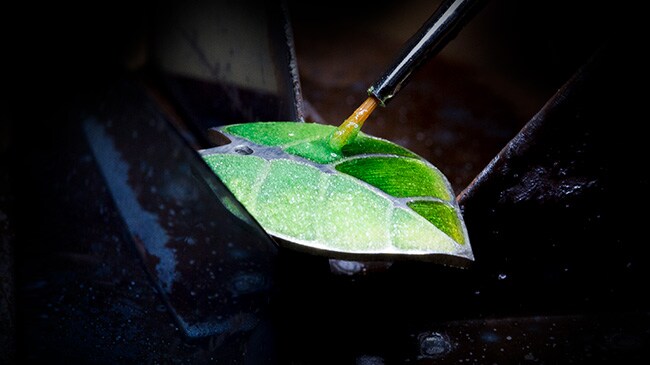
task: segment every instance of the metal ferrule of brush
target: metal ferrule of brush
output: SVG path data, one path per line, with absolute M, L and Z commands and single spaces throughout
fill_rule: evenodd
M 413 72 L 417 69 L 427 60 L 439 52 L 458 32 L 466 22 L 477 11 L 479 2 L 484 4 L 484 0 L 445 0 L 417 32 L 407 41 L 399 55 L 387 70 L 368 90 L 368 94 L 375 97 L 381 106 L 385 106 L 400 90 L 408 81 Z

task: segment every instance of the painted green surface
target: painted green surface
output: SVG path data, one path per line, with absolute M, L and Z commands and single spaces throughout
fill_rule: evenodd
M 347 157 L 365 154 L 383 154 L 418 158 L 416 154 L 402 147 L 385 140 L 369 136 L 361 132 L 354 141 L 347 145 L 340 151 L 333 150 L 329 145 L 327 137 L 336 129 L 334 126 L 311 123 L 301 123 L 301 128 L 296 128 L 293 122 L 263 122 L 259 123 L 252 123 L 232 125 L 222 128 L 224 133 L 244 138 L 256 144 L 267 146 L 281 146 L 288 152 L 318 163 L 331 163 Z
M 371 137 L 361 132 L 355 139 L 353 142 L 343 147 L 342 152 L 345 157 L 366 154 L 384 154 L 408 157 L 414 157 L 418 158 L 418 156 L 412 152 L 402 147 L 382 139 Z
M 410 158 L 384 157 L 368 157 L 352 159 L 336 165 L 336 170 L 355 177 L 368 183 L 395 197 L 424 197 L 429 196 L 449 201 L 452 197 L 446 185 L 444 178 L 440 172 L 418 159 Z
M 340 160 L 343 156 L 339 153 L 336 152 L 331 149 L 328 143 L 325 139 L 315 139 L 317 140 L 303 142 L 288 146 L 285 148 L 285 152 L 299 156 L 320 164 L 328 164 Z
M 222 129 L 225 133 L 245 138 L 254 143 L 267 146 L 284 146 L 296 143 L 296 142 L 305 141 L 316 139 L 323 135 L 327 135 L 333 131 L 335 127 L 328 125 L 309 123 L 302 123 L 302 127 L 296 128 L 295 124 L 284 122 L 262 122 L 258 123 L 249 123 L 226 126 Z
M 205 161 L 269 234 L 297 244 L 339 253 L 409 255 L 445 254 L 473 259 L 465 227 L 449 183 L 439 170 L 413 153 L 388 141 L 362 134 L 337 154 L 326 144 L 334 126 L 289 122 L 261 122 L 222 127 L 221 131 L 238 145 L 248 147 L 254 153 L 246 155 L 238 154 L 232 149 L 214 149 L 201 151 Z
M 461 229 L 461 222 L 453 208 L 449 205 L 438 202 L 424 201 L 416 201 L 408 203 L 409 207 L 424 217 L 433 224 L 460 244 L 464 244 L 464 237 Z

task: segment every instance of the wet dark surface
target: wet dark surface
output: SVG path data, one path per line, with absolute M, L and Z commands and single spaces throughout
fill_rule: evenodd
M 85 140 L 80 130 L 61 128 L 65 135 L 53 134 L 70 141 L 65 148 L 61 146 L 44 158 L 36 151 L 29 156 L 41 162 L 23 173 L 48 174 L 48 180 L 38 179 L 28 182 L 20 189 L 19 200 L 32 202 L 31 209 L 20 209 L 16 218 L 19 244 L 17 248 L 18 306 L 17 327 L 19 363 L 138 363 L 154 358 L 159 362 L 203 363 L 213 356 L 236 362 L 248 341 L 247 329 L 228 328 L 223 333 L 233 332 L 231 336 L 217 336 L 210 340 L 192 342 L 183 336 L 183 329 L 157 290 L 124 226 L 124 222 L 86 144 L 72 142 Z M 225 323 L 237 313 L 250 313 L 251 308 L 231 312 L 220 302 L 224 318 L 218 323 Z M 181 303 L 175 307 L 181 314 L 191 306 Z M 178 300 L 179 293 L 169 293 L 172 300 Z M 215 306 L 200 303 L 203 310 Z M 200 276 L 189 281 L 197 283 Z M 183 260 L 179 251 L 178 260 Z
M 85 116 L 79 115 L 79 126 L 91 151 L 90 157 L 96 162 L 146 268 L 157 287 L 179 320 L 179 327 L 191 338 L 251 330 L 260 320 L 259 315 L 267 304 L 274 270 L 275 245 L 220 182 L 169 124 L 146 93 L 135 85 L 118 85 L 103 97 L 103 106 Z
M 127 36 L 149 7 L 112 6 L 111 16 L 132 9 L 121 31 L 98 33 L 105 42 L 90 48 L 62 47 L 70 53 L 69 74 L 33 69 L 43 87 L 19 74 L 10 79 L 16 87 L 2 141 L 1 247 L 3 276 L 0 314 L 10 314 L 2 323 L 9 336 L 0 338 L 4 357 L 17 363 L 360 364 L 429 364 L 446 363 L 499 364 L 644 363 L 650 341 L 649 302 L 644 293 L 650 273 L 644 246 L 645 215 L 632 210 L 648 205 L 648 180 L 643 171 L 644 138 L 638 127 L 646 112 L 634 85 L 648 71 L 628 29 L 605 42 L 604 15 L 618 10 L 580 1 L 558 13 L 541 1 L 515 6 L 511 1 L 495 1 L 451 48 L 427 65 L 387 108 L 375 111 L 364 130 L 410 148 L 444 170 L 459 196 L 477 262 L 465 271 L 422 262 L 351 264 L 288 250 L 255 252 L 269 263 L 272 280 L 260 281 L 256 275 L 228 276 L 228 284 L 208 277 L 220 260 L 206 259 L 206 233 L 205 229 L 188 230 L 164 248 L 174 255 L 198 255 L 206 270 L 178 269 L 184 290 L 202 282 L 216 284 L 215 293 L 246 296 L 252 287 L 269 291 L 257 301 L 209 299 L 193 301 L 191 291 L 181 302 L 171 303 L 155 274 L 159 263 L 138 251 L 137 222 L 148 214 L 129 217 L 123 198 L 116 202 L 115 181 L 106 182 L 106 168 L 116 168 L 95 153 L 77 112 L 88 109 L 129 159 L 149 161 L 159 148 L 171 170 L 191 167 L 177 160 L 203 141 L 197 129 L 225 105 L 192 110 L 204 96 L 191 85 L 205 85 L 200 79 L 182 85 L 166 83 L 157 68 L 124 68 L 113 65 L 124 44 L 140 38 Z M 412 17 L 397 27 L 368 27 L 380 21 L 360 22 L 349 4 L 335 1 L 307 11 L 294 1 L 294 32 L 306 119 L 338 124 L 365 98 L 365 90 L 390 60 L 401 37 L 429 15 L 424 3 L 408 2 L 396 7 L 382 0 L 366 13 L 376 20 L 398 19 L 396 11 L 413 3 Z M 197 187 L 163 193 L 164 175 L 149 175 L 134 163 L 126 181 L 146 199 L 138 203 L 144 211 L 157 211 L 153 203 Z M 222 311 L 236 330 L 189 337 L 180 325 L 178 306 L 201 319 L 217 319 Z M 161 144 L 127 142 L 154 114 Z M 154 222 L 173 233 L 198 221 L 177 218 L 166 208 Z M 199 210 L 204 201 L 168 200 L 176 213 Z M 174 127 L 189 139 L 185 150 L 171 143 Z M 261 114 L 274 98 L 253 96 Z M 220 240 L 215 251 L 231 256 L 239 253 Z M 251 305 L 258 307 L 255 325 L 236 313 L 251 313 Z M 232 221 L 214 230 L 239 228 Z M 186 89 L 190 104 L 177 96 Z M 238 97 L 257 95 L 242 89 Z M 96 24 L 97 29 L 112 23 L 107 21 Z M 466 58 L 458 57 L 462 43 Z

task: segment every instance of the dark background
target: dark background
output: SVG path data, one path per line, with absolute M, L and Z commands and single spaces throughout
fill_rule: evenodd
M 411 82 L 387 108 L 375 110 L 363 130 L 405 146 L 438 166 L 448 177 L 459 195 L 541 109 L 540 119 L 551 120 L 553 125 L 523 142 L 537 147 L 533 152 L 523 147 L 520 162 L 490 170 L 498 183 L 480 185 L 462 202 L 478 263 L 476 270 L 461 274 L 423 265 L 396 265 L 390 275 L 349 281 L 317 271 L 326 266 L 321 260 L 313 269 L 311 259 L 289 253 L 283 264 L 313 276 L 314 285 L 292 282 L 291 275 L 284 271 L 288 290 L 305 290 L 282 298 L 279 302 L 332 305 L 330 314 L 310 316 L 309 311 L 292 306 L 278 312 L 289 317 L 285 337 L 295 341 L 295 364 L 354 359 L 357 364 L 399 363 L 404 359 L 434 364 L 436 358 L 422 357 L 422 347 L 412 347 L 427 328 L 437 328 L 457 340 L 467 333 L 478 339 L 488 329 L 524 328 L 511 333 L 538 334 L 507 348 L 512 357 L 499 357 L 499 342 L 487 357 L 509 363 L 533 363 L 539 359 L 557 363 L 586 362 L 596 357 L 610 363 L 640 361 L 649 342 L 647 300 L 642 297 L 648 278 L 645 229 L 648 184 L 644 143 L 646 57 L 639 9 L 606 2 L 493 0 L 440 55 L 420 69 Z M 0 114 L 0 271 L 2 278 L 0 290 L 0 362 L 21 360 L 43 338 L 15 334 L 23 331 L 19 306 L 34 298 L 16 297 L 16 289 L 25 284 L 14 273 L 34 270 L 19 255 L 30 242 L 21 238 L 32 222 L 16 219 L 14 213 L 29 217 L 30 208 L 47 206 L 28 190 L 46 184 L 48 176 L 34 174 L 34 160 L 23 158 L 23 151 L 41 150 L 44 163 L 50 152 L 69 142 L 58 132 L 58 123 L 66 124 L 76 101 L 100 92 L 125 73 L 138 72 L 137 51 L 167 3 L 141 1 L 7 5 L 2 24 L 2 102 Z M 344 1 L 314 2 L 288 1 L 307 121 L 339 124 L 366 98 L 365 90 L 390 62 L 402 44 L 434 10 L 438 2 Z M 574 178 L 588 178 L 596 182 L 582 194 L 554 195 L 552 190 L 517 190 L 523 176 L 555 159 Z M 574 75 L 594 58 L 598 60 L 578 93 L 556 111 L 543 108 Z M 450 299 L 444 315 L 430 315 L 427 291 Z M 194 355 L 197 363 L 209 357 L 209 346 L 196 351 L 179 337 L 168 342 Z M 410 290 L 420 278 L 446 278 L 450 282 L 440 287 L 430 284 L 417 294 Z M 384 318 L 386 307 L 372 305 L 381 301 L 409 314 L 401 318 Z M 84 359 L 84 353 L 99 354 L 90 347 L 80 347 L 77 360 L 82 363 L 102 363 L 101 358 Z M 337 294 L 357 300 L 349 307 L 338 305 Z M 557 171 L 550 173 L 560 190 L 566 186 Z M 49 206 L 52 213 L 85 208 Z M 167 313 L 153 311 L 153 319 L 168 321 Z M 150 361 L 173 361 L 173 356 L 151 356 Z M 343 327 L 342 331 L 317 330 L 330 324 Z M 555 348 L 550 337 L 568 338 Z M 148 343 L 154 354 L 166 346 Z M 137 342 L 119 350 L 136 352 Z M 285 361 L 293 344 L 282 347 Z M 291 332 L 305 331 L 313 341 Z M 147 283 L 142 273 L 135 281 Z M 155 300 L 155 292 L 142 292 Z M 315 351 L 332 351 L 320 357 Z M 538 179 L 542 187 L 550 181 Z

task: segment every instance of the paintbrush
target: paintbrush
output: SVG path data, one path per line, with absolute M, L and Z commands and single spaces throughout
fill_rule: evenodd
M 428 60 L 439 52 L 460 30 L 466 23 L 478 10 L 485 1 L 481 0 L 445 0 L 419 29 L 404 45 L 398 56 L 390 66 L 367 91 L 368 97 L 332 134 L 329 141 L 330 147 L 339 151 L 356 137 L 367 118 L 378 105 L 385 107 L 390 100 L 407 84 L 412 74 Z

